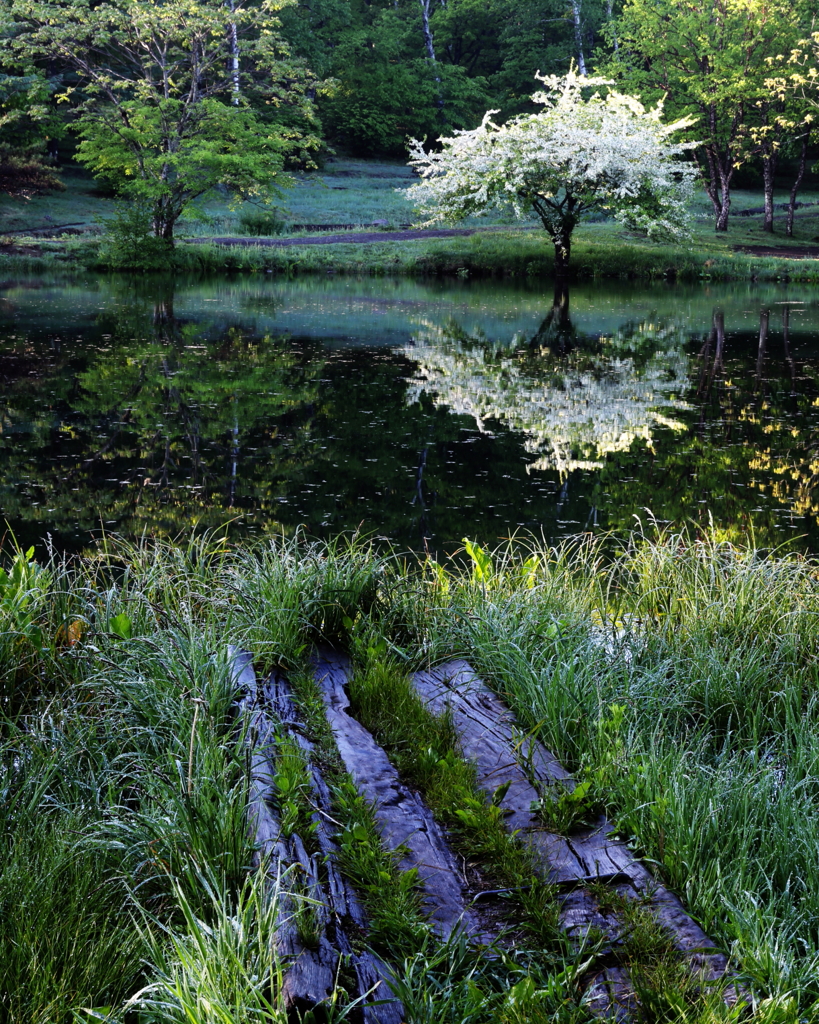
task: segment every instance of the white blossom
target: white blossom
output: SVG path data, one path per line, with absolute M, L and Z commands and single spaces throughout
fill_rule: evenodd
M 520 115 L 499 126 L 491 119 L 499 111 L 489 110 L 478 127 L 439 139 L 440 151 L 426 152 L 420 140 L 410 141 L 410 162 L 422 179 L 407 191 L 427 225 L 443 220 L 455 221 L 511 205 L 518 217 L 533 208 L 555 244 L 557 266 L 568 263 L 571 234 L 580 217 L 592 210 L 608 211 L 619 220 L 655 238 L 682 236 L 688 232 L 688 207 L 696 169 L 680 157 L 695 144 L 672 142 L 672 137 L 692 122 L 686 118 L 667 124 L 662 121 L 663 103 L 648 109 L 636 98 L 607 88 L 613 83 L 603 78 L 580 77 L 573 71 L 563 77 L 535 75 L 546 87 L 531 98 L 544 108 L 537 113 Z

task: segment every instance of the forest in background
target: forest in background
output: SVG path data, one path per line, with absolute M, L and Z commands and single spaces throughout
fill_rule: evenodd
M 25 200 L 43 190 L 60 188 L 59 168 L 76 158 L 115 193 L 140 195 L 154 205 L 154 233 L 167 239 L 178 210 L 211 191 L 267 203 L 292 170 L 316 167 L 333 151 L 355 156 L 402 158 L 410 138 L 433 140 L 479 123 L 487 108 L 497 111 L 496 122 L 531 111 L 535 72 L 562 75 L 572 68 L 609 75 L 619 88 L 651 103 L 664 96 L 667 118 L 692 117 L 688 135 L 719 231 L 727 229 L 732 187 L 752 185 L 764 191 L 764 229 L 773 230 L 774 188 L 790 194 L 786 233 L 791 235 L 793 209 L 816 156 L 817 46 L 811 3 L 751 0 L 695 0 L 683 9 L 673 0 L 319 0 L 190 4 L 189 0 L 94 2 L 90 0 L 4 0 L 0 15 L 0 192 Z M 174 208 L 157 219 L 155 199 L 192 170 L 196 187 L 167 201 Z

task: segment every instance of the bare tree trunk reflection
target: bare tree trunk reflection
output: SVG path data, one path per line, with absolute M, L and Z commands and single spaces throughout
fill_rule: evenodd
M 230 455 L 231 462 L 230 479 L 228 494 L 228 507 L 233 508 L 235 503 L 239 452 L 239 435 L 238 406 L 235 394 L 232 398 L 233 410 L 234 414 L 232 432 L 232 443 Z
M 760 312 L 760 324 L 755 378 L 757 391 L 761 388 L 763 381 L 762 376 L 767 347 L 769 324 L 769 310 L 764 310 Z
M 534 336 L 530 339 L 530 346 L 534 348 L 548 349 L 562 355 L 570 351 L 574 347 L 575 331 L 570 316 L 570 299 L 568 281 L 564 278 L 556 277 L 554 287 L 553 303 Z
M 725 329 L 724 312 L 721 310 L 714 310 L 713 319 L 717 342 L 714 363 L 714 374 L 723 370 L 724 366 L 725 334 Z
M 784 357 L 790 373 L 791 379 L 791 396 L 796 395 L 796 369 L 790 348 L 789 325 L 789 316 L 790 310 L 789 306 L 784 305 L 782 315 L 783 339 Z

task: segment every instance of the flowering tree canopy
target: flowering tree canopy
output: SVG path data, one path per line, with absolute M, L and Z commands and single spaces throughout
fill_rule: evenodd
M 608 79 L 583 77 L 572 71 L 564 77 L 536 75 L 546 88 L 531 98 L 544 108 L 537 113 L 521 115 L 499 126 L 490 119 L 497 111 L 489 110 L 478 128 L 440 139 L 441 151 L 426 153 L 420 140 L 410 140 L 410 162 L 422 179 L 406 192 L 429 224 L 442 220 L 458 220 L 494 207 L 511 205 L 519 217 L 529 207 L 538 215 L 554 243 L 556 268 L 560 274 L 569 262 L 572 232 L 583 215 L 593 210 L 608 211 L 627 224 L 655 238 L 684 235 L 695 168 L 678 158 L 694 144 L 671 141 L 674 134 L 692 124 L 688 117 L 667 125 L 662 122 L 662 102 L 648 110 L 634 97 L 602 89 L 612 84 Z
M 566 353 L 541 349 L 530 362 L 531 342 L 519 337 L 501 345 L 448 325 L 425 324 L 404 351 L 419 368 L 408 388 L 407 402 L 418 402 L 426 392 L 436 406 L 446 407 L 454 413 L 473 417 L 481 434 L 493 430 L 493 421 L 525 434 L 525 450 L 533 456 L 526 470 L 557 471 L 561 480 L 577 469 L 601 469 L 610 454 L 629 450 L 637 439 L 649 445 L 658 426 L 683 433 L 687 426 L 672 413 L 692 408 L 678 397 L 688 386 L 689 358 L 685 351 L 686 333 L 682 323 L 640 323 L 601 338 L 601 353 L 582 348 Z M 648 346 L 647 352 L 639 356 L 637 346 Z

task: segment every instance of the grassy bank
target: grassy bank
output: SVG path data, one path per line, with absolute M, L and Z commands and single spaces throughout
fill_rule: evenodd
M 252 244 L 217 245 L 207 241 L 177 243 L 172 264 L 177 273 L 270 273 L 283 276 L 306 274 L 480 278 L 519 280 L 552 278 L 553 255 L 550 243 L 541 231 L 509 229 L 456 238 L 273 247 Z M 610 225 L 590 225 L 579 231 L 572 252 L 572 276 L 577 279 L 704 281 L 724 282 L 740 280 L 819 283 L 819 258 L 754 255 L 732 251 L 725 243 L 700 241 L 691 247 L 662 246 L 620 237 Z M 27 239 L 0 254 L 0 273 L 54 271 L 81 272 L 105 269 L 98 259 L 100 240 L 76 240 L 64 241 Z
M 247 220 L 260 212 L 254 207 L 233 209 L 216 198 L 178 224 L 174 265 L 179 272 L 335 273 L 361 275 L 470 276 L 518 279 L 551 277 L 553 269 L 552 246 L 533 218 L 518 225 L 508 216 L 469 219 L 464 226 L 493 228 L 468 237 L 354 244 L 292 245 L 281 248 L 256 246 Z M 759 216 L 740 215 L 761 205 L 761 192 L 735 191 L 730 231 L 717 236 L 703 196 L 694 204 L 694 235 L 686 246 L 659 246 L 626 234 L 610 221 L 582 224 L 575 234 L 572 257 L 573 273 L 577 278 L 710 280 L 819 281 L 819 259 L 805 259 L 802 250 L 814 248 L 819 230 L 819 207 L 807 205 L 796 215 L 794 238 L 784 237 L 784 213 L 777 211 L 775 235 L 763 233 Z M 402 192 L 413 180 L 406 164 L 335 159 L 317 174 L 298 174 L 275 214 L 283 237 L 296 244 L 300 236 L 349 229 L 379 231 L 407 227 L 416 219 Z M 66 176 L 66 192 L 35 198 L 23 208 L 9 198 L 0 200 L 0 235 L 9 230 L 0 247 L 0 272 L 100 269 L 101 234 L 117 207 L 84 172 L 73 168 Z M 794 258 L 754 256 L 734 250 L 755 245 L 794 250 Z M 242 238 L 250 245 L 216 245 L 208 240 L 215 235 Z M 806 205 L 817 201 L 815 193 L 807 192 L 800 198 Z
M 408 564 L 358 545 L 305 546 L 294 540 L 232 550 L 216 535 L 183 545 L 126 545 L 74 562 L 37 566 L 23 553 L 8 553 L 0 580 L 0 749 L 4 854 L 0 868 L 0 1004 L 7 1021 L 124 1021 L 139 1003 L 140 1022 L 284 1020 L 279 965 L 271 952 L 276 896 L 253 871 L 245 821 L 247 758 L 225 651 L 229 641 L 255 651 L 258 668 L 281 664 L 292 675 L 308 722 L 330 768 L 333 747 L 303 672 L 313 642 L 324 639 L 351 650 L 357 670 L 351 694 L 356 713 L 377 733 L 404 775 L 422 789 L 466 845 L 485 839 L 484 866 L 502 880 L 519 879 L 525 868 L 489 827 L 447 730 L 415 706 L 401 674 L 412 667 L 463 654 L 569 768 L 587 780 L 584 809 L 602 807 L 726 952 L 755 998 L 755 1019 L 769 1024 L 819 1021 L 819 740 L 818 690 L 819 568 L 810 560 L 764 556 L 701 537 L 665 534 L 651 539 L 635 535 L 612 559 L 591 541 L 552 549 L 472 550 L 467 562 Z M 338 778 L 336 807 L 351 874 L 382 901 L 381 944 L 393 952 L 411 1021 L 427 1021 L 429 1006 L 450 1006 L 448 1020 L 581 1021 L 586 1010 L 570 1000 L 572 955 L 548 934 L 548 902 L 519 909 L 532 923 L 527 955 L 482 968 L 467 947 L 426 940 L 405 882 L 377 852 L 367 814 Z M 640 1020 L 699 1024 L 736 1019 L 726 1007 L 692 994 L 682 1006 L 646 1007 Z M 517 984 L 530 1002 L 523 1018 L 503 993 Z

